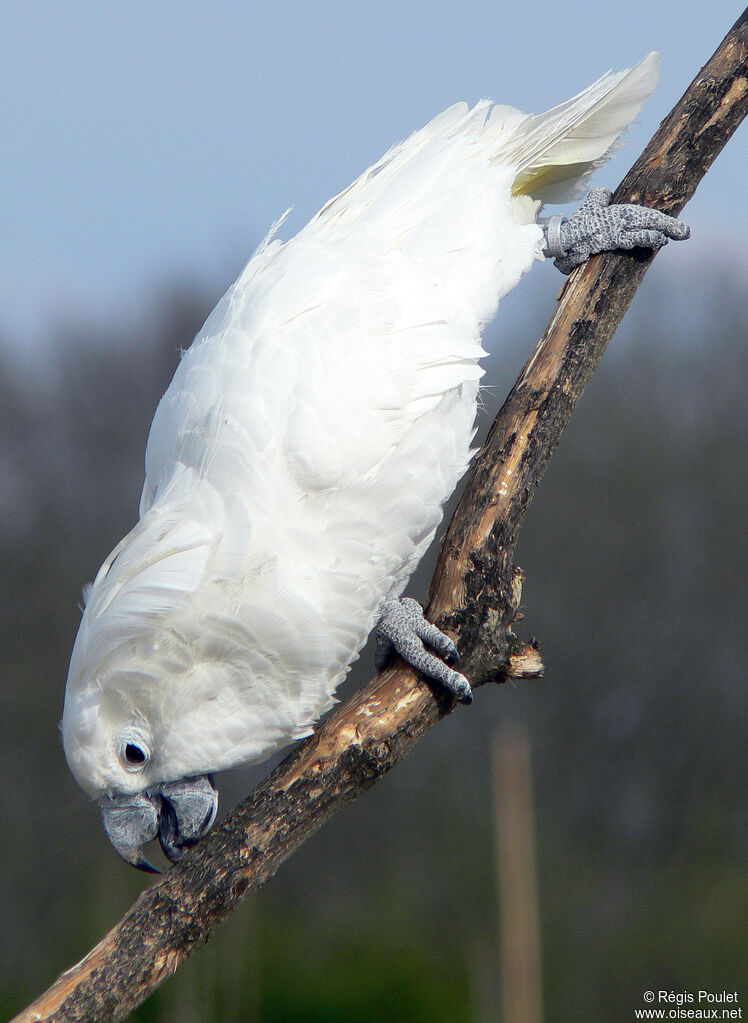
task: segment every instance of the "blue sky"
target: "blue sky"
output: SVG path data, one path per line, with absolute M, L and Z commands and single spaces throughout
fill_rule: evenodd
M 486 97 L 537 112 L 570 96 L 610 67 L 628 66 L 652 48 L 662 52 L 662 82 L 629 135 L 629 143 L 597 181 L 614 185 L 737 16 L 742 5 L 732 0 L 546 4 L 480 0 L 425 2 L 192 2 L 0 2 L 0 110 L 0 335 L 11 348 L 22 347 L 59 316 L 113 318 L 175 278 L 195 276 L 219 293 L 233 278 L 271 222 L 290 204 L 295 210 L 281 233 L 288 238 L 319 206 L 394 143 L 454 100 Z M 746 133 L 743 128 L 716 163 L 685 215 L 694 229 L 693 242 L 662 253 L 672 272 L 721 248 L 744 262 Z

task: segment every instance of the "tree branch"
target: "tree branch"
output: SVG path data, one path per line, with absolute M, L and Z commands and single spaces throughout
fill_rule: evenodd
M 83 960 L 63 975 L 13 1022 L 123 1019 L 202 942 L 245 896 L 271 878 L 283 861 L 336 811 L 363 792 L 405 756 L 425 732 L 452 709 L 452 703 L 400 663 L 377 676 L 342 706 L 179 864 L 144 892 L 124 917 Z M 543 668 L 536 650 L 519 642 L 511 630 L 520 600 L 522 574 L 512 566 L 513 551 L 527 507 L 580 395 L 652 260 L 651 254 L 596 256 L 573 274 L 565 286 L 551 322 L 496 419 L 447 532 L 430 592 L 429 613 L 460 642 L 464 668 L 474 685 L 539 674 Z M 614 201 L 640 201 L 675 215 L 681 211 L 709 166 L 744 117 L 748 103 L 748 8 L 665 120 L 616 193 Z

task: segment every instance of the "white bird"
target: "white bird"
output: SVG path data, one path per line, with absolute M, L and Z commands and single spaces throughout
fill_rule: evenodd
M 287 244 L 269 234 L 186 351 L 155 415 L 149 437 L 139 522 L 107 558 L 90 589 L 69 668 L 62 731 L 67 763 L 84 791 L 101 800 L 104 824 L 117 852 L 134 865 L 148 869 L 141 847 L 157 835 L 172 860 L 208 830 L 217 809 L 211 773 L 262 759 L 311 731 L 380 618 L 383 636 L 418 666 L 468 700 L 468 681 L 424 648 L 418 636 L 446 659 L 455 650 L 400 594 L 434 535 L 446 500 L 469 465 L 482 357 L 481 330 L 534 261 L 554 254 L 565 269 L 604 248 L 656 245 L 688 233 L 684 225 L 641 207 L 606 206 L 610 195 L 597 192 L 571 221 L 555 218 L 545 229 L 536 220 L 541 203 L 568 200 L 582 191 L 591 171 L 605 160 L 657 81 L 657 54 L 650 54 L 631 70 L 606 75 L 575 98 L 537 117 L 486 101 L 452 106 L 392 150 L 331 201 Z

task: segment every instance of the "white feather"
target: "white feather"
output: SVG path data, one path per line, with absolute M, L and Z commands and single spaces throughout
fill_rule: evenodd
M 384 599 L 400 594 L 438 527 L 442 506 L 469 463 L 482 355 L 481 330 L 505 295 L 541 254 L 535 214 L 542 199 L 571 190 L 603 159 L 654 84 L 656 60 L 651 55 L 631 71 L 605 77 L 574 99 L 537 118 L 485 102 L 451 107 L 386 155 L 325 207 L 285 245 L 270 234 L 218 305 L 183 358 L 155 414 L 148 444 L 139 522 L 106 561 L 91 588 L 71 661 L 63 722 L 65 753 L 78 780 L 90 793 L 133 790 L 258 759 L 311 730 L 366 640 Z M 153 755 L 145 771 L 129 774 L 117 758 L 118 736 L 137 725 Z

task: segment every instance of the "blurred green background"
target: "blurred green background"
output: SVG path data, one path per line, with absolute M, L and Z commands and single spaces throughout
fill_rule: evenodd
M 432 1021 L 487 1023 L 501 1019 L 496 841 L 504 808 L 492 781 L 491 754 L 512 722 L 528 735 L 533 780 L 545 1018 L 559 1023 L 632 1018 L 646 988 L 734 990 L 745 980 L 747 806 L 745 784 L 746 543 L 745 396 L 748 383 L 748 286 L 743 272 L 715 249 L 708 273 L 668 271 L 668 250 L 660 256 L 562 440 L 525 523 L 517 558 L 525 573 L 523 637 L 538 637 L 546 665 L 545 679 L 480 690 L 472 708 L 462 708 L 433 730 L 402 765 L 314 836 L 134 1017 L 143 1021 Z M 96 807 L 77 789 L 67 770 L 57 734 L 68 658 L 79 617 L 79 591 L 136 517 L 146 436 L 154 408 L 188 342 L 218 296 L 186 279 L 104 328 L 73 317 L 55 327 L 41 366 L 0 355 L 0 514 L 2 858 L 0 952 L 0 1014 L 17 1012 L 93 944 L 150 881 L 120 863 L 104 837 Z M 484 430 L 550 314 L 559 278 L 544 267 L 506 302 L 521 327 L 489 329 L 487 347 L 500 354 L 487 366 Z M 267 772 L 265 766 L 219 778 L 224 811 Z M 358 686 L 372 668 L 367 650 L 343 690 Z M 409 592 L 422 597 L 430 570 L 426 565 Z

